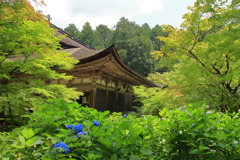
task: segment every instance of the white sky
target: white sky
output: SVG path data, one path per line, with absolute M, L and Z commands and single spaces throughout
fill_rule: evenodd
M 68 24 L 73 23 L 81 30 L 82 26 L 88 21 L 93 28 L 93 29 L 100 24 L 106 25 L 110 28 L 114 27 L 122 16 L 131 21 L 133 21 L 140 25 L 147 23 L 152 27 L 158 24 L 160 25 L 165 24 L 171 25 L 175 27 L 179 27 L 182 21 L 182 15 L 187 12 L 187 7 L 193 5 L 195 0 L 55 0 L 44 0 L 47 6 L 39 7 L 34 7 L 38 10 L 42 10 L 45 15 L 49 14 L 52 19 L 52 23 L 59 27 L 64 29 Z

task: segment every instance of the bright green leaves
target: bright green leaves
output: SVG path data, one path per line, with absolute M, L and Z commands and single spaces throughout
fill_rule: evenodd
M 13 144 L 11 146 L 18 149 L 23 149 L 28 150 L 29 148 L 30 147 L 35 146 L 39 144 L 43 143 L 42 138 L 43 137 L 37 136 L 36 137 L 34 130 L 33 132 L 33 128 L 26 128 L 28 127 L 24 128 L 21 132 L 22 133 L 18 133 L 18 138 L 17 136 L 15 140 L 11 140 L 13 141 Z
M 19 139 L 22 145 L 25 146 L 26 142 L 24 136 L 20 135 L 19 134 Z
M 22 131 L 22 135 L 27 139 L 32 138 L 30 137 L 34 136 L 35 133 L 34 132 L 32 128 L 26 128 Z
M 179 105 L 183 105 L 187 103 L 180 98 L 184 95 L 182 93 L 178 91 L 180 87 L 172 83 L 171 82 L 166 74 L 163 77 L 160 73 L 159 75 L 156 74 L 149 78 L 152 81 L 161 82 L 158 84 L 162 84 L 165 88 L 166 86 L 168 87 L 163 89 L 161 88 L 147 88 L 143 86 L 134 87 L 134 93 L 136 96 L 137 100 L 141 101 L 144 105 L 137 109 L 143 114 L 145 114 L 158 115 L 159 111 L 160 110 L 166 107 L 167 108 L 175 108 L 179 106 Z M 168 72 L 169 75 L 172 76 L 172 72 Z
M 30 147 L 35 145 L 40 144 L 42 143 L 41 138 L 42 137 L 36 136 L 34 137 L 33 137 L 30 139 L 26 141 L 26 146 Z
M 161 51 L 153 53 L 154 57 L 161 58 L 160 62 L 162 66 L 166 66 L 173 71 L 171 75 L 172 76 L 168 90 L 179 92 L 184 95 L 182 98 L 182 102 L 186 101 L 187 103 L 196 102 L 205 102 L 213 106 L 218 107 L 223 111 L 228 110 L 232 112 L 237 111 L 237 107 L 239 104 L 239 71 L 240 59 L 239 54 L 240 48 L 239 33 L 239 16 L 234 16 L 233 13 L 239 14 L 238 4 L 234 2 L 221 0 L 220 1 L 214 0 L 209 1 L 205 0 L 198 0 L 193 7 L 188 8 L 192 11 L 184 15 L 184 21 L 182 24 L 180 29 L 167 26 L 164 27 L 166 31 L 170 32 L 169 37 L 158 37 L 166 43 L 161 49 Z M 169 76 L 169 72 L 162 75 L 162 77 Z
M 4 133 L 0 133 L 0 149 L 0 154 L 6 157 L 10 157 L 22 159 L 30 159 L 31 156 L 37 159 L 65 159 L 70 157 L 73 159 L 119 159 L 123 160 L 136 159 L 177 159 L 181 156 L 181 159 L 239 159 L 239 137 L 240 128 L 238 124 L 240 123 L 239 117 L 239 113 L 232 114 L 215 112 L 205 105 L 194 104 L 176 109 L 170 110 L 165 107 L 160 113 L 161 117 L 157 116 L 144 115 L 136 117 L 130 114 L 125 118 L 119 113 L 98 112 L 91 108 L 79 107 L 77 103 L 66 103 L 60 100 L 49 100 L 47 104 L 38 105 L 40 109 L 29 116 L 30 120 L 28 125 L 14 130 L 8 134 Z M 52 149 L 53 145 L 59 142 L 65 142 L 70 148 L 69 154 L 56 154 Z M 86 131 L 86 135 L 77 136 L 75 132 L 71 129 L 65 128 L 69 124 L 75 125 L 80 123 L 84 125 L 84 131 Z M 99 126 L 93 126 L 92 121 L 97 119 L 102 124 Z
M 35 136 L 35 131 L 34 133 L 33 128 L 26 128 L 21 131 L 23 132 L 21 132 L 23 136 L 19 135 L 19 139 L 22 145 L 25 146 L 26 144 L 26 147 L 30 147 L 35 145 L 43 143 L 42 142 L 41 138 L 42 140 L 42 138 L 38 136 Z
M 57 98 L 64 97 L 66 101 L 76 99 L 82 94 L 73 89 L 69 89 L 62 85 L 48 85 L 46 82 L 53 80 L 62 80 L 69 81 L 72 77 L 65 74 L 61 74 L 55 71 L 63 69 L 71 69 L 76 62 L 78 61 L 68 56 L 71 54 L 59 51 L 60 47 L 59 43 L 62 37 L 58 37 L 55 35 L 55 31 L 44 18 L 44 16 L 34 11 L 34 9 L 27 0 L 19 0 L 19 1 L 15 1 L 13 5 L 4 4 L 0 6 L 1 19 L 0 20 L 1 27 L 0 28 L 1 35 L 0 36 L 0 99 L 2 100 L 0 104 L 0 112 L 5 112 L 5 115 L 12 118 L 9 120 L 10 126 L 14 124 L 22 125 L 22 120 L 15 118 L 24 113 L 28 112 L 29 108 L 33 107 L 33 102 L 37 101 L 42 102 L 48 98 Z
M 231 157 L 237 153 L 232 150 L 236 149 L 235 146 L 232 148 L 225 147 L 224 149 L 220 146 L 229 146 L 228 142 L 232 143 L 232 142 L 236 141 L 236 136 L 232 136 L 237 133 L 234 126 L 229 128 L 227 124 L 239 123 L 237 119 L 232 119 L 229 114 L 224 114 L 217 112 L 216 113 L 211 110 L 206 110 L 205 105 L 199 106 L 198 104 L 194 104 L 186 107 L 182 107 L 178 109 L 173 110 L 163 109 L 160 114 L 164 119 L 161 124 L 160 129 L 162 135 L 166 144 L 166 148 L 169 152 L 169 154 L 179 156 L 185 159 L 193 159 L 190 157 L 200 157 L 204 159 L 214 159 L 224 157 L 225 154 L 219 152 L 223 151 L 229 154 L 224 158 Z M 166 132 L 170 130 L 170 134 Z M 232 116 L 236 116 L 233 113 Z M 232 135 L 229 135 L 230 132 Z M 224 128 L 228 128 L 227 130 Z M 167 148 L 170 147 L 169 150 Z

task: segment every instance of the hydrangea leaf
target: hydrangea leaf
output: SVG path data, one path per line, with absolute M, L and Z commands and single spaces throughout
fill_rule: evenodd
M 27 128 L 22 131 L 23 136 L 27 139 L 32 138 L 30 137 L 34 136 L 35 133 L 34 132 L 32 128 Z

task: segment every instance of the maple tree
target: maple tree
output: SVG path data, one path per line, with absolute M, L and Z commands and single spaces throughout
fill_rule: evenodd
M 240 19 L 239 0 L 197 0 L 193 6 L 189 8 L 190 12 L 185 14 L 183 17 L 185 19 L 180 28 L 175 28 L 168 26 L 164 26 L 166 32 L 170 32 L 169 37 L 157 37 L 166 43 L 159 51 L 151 53 L 157 58 L 160 58 L 160 65 L 168 67 L 170 72 L 164 74 L 169 78 L 165 85 L 168 85 L 168 90 L 176 91 L 177 93 L 181 92 L 182 96 L 176 96 L 187 102 L 205 102 L 210 105 L 218 108 L 222 111 L 236 111 L 239 109 L 240 101 L 240 75 L 240 39 L 239 35 L 240 25 Z
M 64 85 L 47 83 L 48 81 L 55 80 L 68 80 L 73 77 L 58 73 L 57 70 L 62 69 L 71 69 L 76 62 L 73 58 L 69 57 L 69 53 L 61 52 L 59 43 L 62 37 L 57 37 L 54 30 L 45 19 L 45 16 L 39 13 L 34 11 L 34 9 L 27 0 L 16 0 L 10 2 L 0 1 L 0 112 L 9 116 L 12 122 L 20 115 L 24 113 L 34 106 L 34 103 L 43 101 L 49 98 L 61 98 L 67 100 L 72 100 L 78 98 L 81 93 L 77 92 L 72 88 L 68 88 Z

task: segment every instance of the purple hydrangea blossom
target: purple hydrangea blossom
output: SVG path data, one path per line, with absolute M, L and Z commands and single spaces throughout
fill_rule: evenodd
M 79 137 L 83 135 L 86 135 L 87 133 L 88 132 L 85 131 L 77 133 L 77 137 L 78 135 Z
M 92 122 L 94 126 L 100 126 L 100 123 L 96 120 Z
M 75 133 L 83 132 L 82 131 L 84 126 L 82 124 L 78 124 L 78 125 L 73 126 L 73 129 Z
M 123 117 L 125 118 L 129 117 L 125 114 L 123 114 Z
M 72 124 L 68 124 L 67 129 L 72 129 L 74 126 Z
M 56 148 L 60 148 L 64 149 L 64 151 L 60 153 L 64 154 L 67 154 L 68 153 L 70 149 L 68 145 L 67 145 L 63 142 L 57 142 L 59 143 L 55 144 L 53 148 L 55 149 Z

